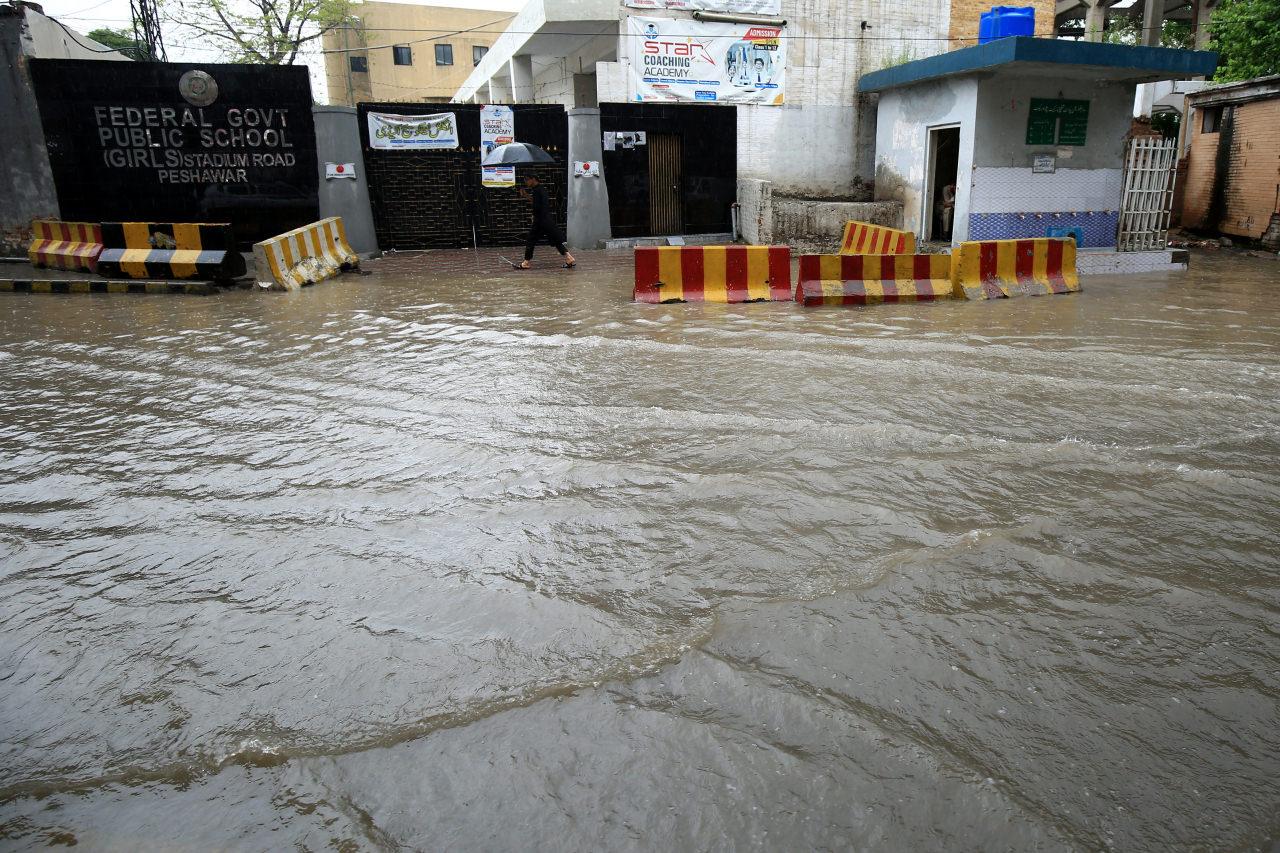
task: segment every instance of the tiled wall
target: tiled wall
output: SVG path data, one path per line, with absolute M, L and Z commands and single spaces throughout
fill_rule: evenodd
M 975 167 L 969 210 L 969 240 L 1044 237 L 1049 227 L 1080 227 L 1085 235 L 1082 247 L 1110 247 L 1116 245 L 1116 231 L 1122 184 L 1121 169 L 1059 169 L 1055 172 L 1038 174 L 1025 167 Z
M 1029 167 L 979 167 L 974 169 L 969 213 L 994 213 L 1008 211 L 1028 211 L 1061 213 L 1118 210 L 1122 191 L 1122 169 L 1072 169 L 1060 168 L 1054 173 L 1033 173 Z
M 1083 253 L 1077 255 L 1077 269 L 1080 275 L 1099 275 L 1136 274 L 1155 272 L 1186 271 L 1188 266 L 1186 253 L 1167 250 L 1153 250 L 1155 251 Z
M 968 240 L 1014 239 L 1047 236 L 1048 227 L 1080 227 L 1084 235 L 1083 248 L 1115 247 L 1118 213 L 1113 210 L 1070 213 L 970 213 Z

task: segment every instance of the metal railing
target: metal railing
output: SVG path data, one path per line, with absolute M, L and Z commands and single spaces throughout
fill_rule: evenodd
M 1135 138 L 1130 141 L 1125 163 L 1123 190 L 1119 224 L 1118 250 L 1124 252 L 1159 250 L 1166 247 L 1173 196 L 1173 186 L 1177 155 L 1177 141 L 1160 138 Z

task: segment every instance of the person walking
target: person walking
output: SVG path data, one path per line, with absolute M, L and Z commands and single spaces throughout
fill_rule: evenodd
M 533 218 L 526 244 L 523 262 L 517 268 L 529 270 L 535 247 L 541 237 L 545 237 L 557 250 L 564 259 L 566 268 L 576 267 L 576 259 L 568 253 L 551 211 L 547 192 L 535 176 L 529 175 L 524 178 L 524 186 L 518 190 L 521 197 L 531 201 L 533 206 Z

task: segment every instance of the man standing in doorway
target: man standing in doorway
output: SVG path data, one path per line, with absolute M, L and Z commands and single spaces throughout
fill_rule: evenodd
M 557 250 L 564 259 L 566 268 L 576 267 L 576 261 L 572 255 L 568 253 L 551 211 L 547 193 L 536 177 L 529 175 L 524 178 L 524 187 L 519 190 L 520 196 L 533 202 L 533 219 L 525 248 L 524 259 L 518 268 L 529 269 L 535 246 L 541 237 L 545 237 Z

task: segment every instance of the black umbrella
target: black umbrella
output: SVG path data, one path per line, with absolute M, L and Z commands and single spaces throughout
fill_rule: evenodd
M 482 165 L 487 166 L 517 164 L 544 163 L 555 163 L 554 159 L 541 148 L 533 144 L 516 142 L 496 146 L 482 161 Z

